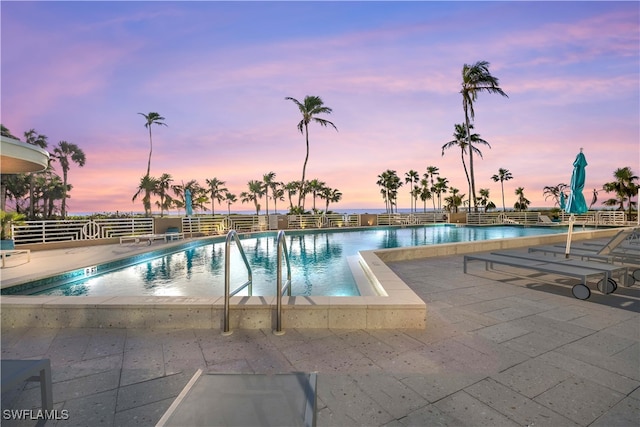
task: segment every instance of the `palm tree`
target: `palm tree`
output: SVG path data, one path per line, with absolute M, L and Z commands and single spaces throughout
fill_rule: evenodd
M 151 125 L 155 124 L 165 126 L 169 126 L 163 122 L 166 119 L 159 114 L 160 113 L 154 112 L 150 112 L 149 114 L 137 113 L 144 117 L 146 121 L 144 126 L 149 129 L 150 148 L 147 171 L 145 175 L 150 175 L 150 165 L 153 148 L 152 143 L 152 136 Z
M 464 124 L 455 124 L 454 126 L 455 130 L 453 136 L 454 136 L 454 140 L 448 142 L 442 146 L 442 156 L 444 156 L 445 150 L 456 146 L 460 148 L 461 152 L 461 159 L 463 166 L 469 189 L 470 197 L 471 195 L 471 180 L 465 161 L 465 156 L 467 153 L 467 147 L 470 146 L 471 150 L 469 150 L 478 155 L 482 158 L 482 154 L 480 150 L 472 144 L 469 146 L 469 142 L 484 144 L 491 148 L 488 142 L 481 138 L 479 134 L 474 133 L 469 137 L 467 137 L 467 130 Z M 470 124 L 469 129 L 471 130 L 474 126 Z
M 146 217 L 151 217 L 151 195 L 157 186 L 157 179 L 149 176 L 150 175 L 145 175 L 140 179 L 140 183 L 137 191 L 132 198 L 132 202 L 136 200 L 136 199 L 140 194 L 144 194 L 142 201 L 145 212 Z
M 312 120 L 323 126 L 331 125 L 337 132 L 337 127 L 330 121 L 315 116 L 319 114 L 330 114 L 333 110 L 330 108 L 325 106 L 321 98 L 317 96 L 305 96 L 303 103 L 291 97 L 286 97 L 285 100 L 290 100 L 297 105 L 302 115 L 302 119 L 297 126 L 299 131 L 305 135 L 306 145 L 306 154 L 302 172 L 302 177 L 300 182 L 304 185 L 305 181 L 306 170 L 309 154 L 309 140 L 308 125 Z M 298 206 L 302 207 L 302 191 L 299 195 L 299 201 Z
M 619 210 L 624 211 L 624 205 L 625 201 L 628 201 L 628 211 L 630 216 L 631 210 L 634 203 L 632 200 L 633 196 L 637 195 L 639 186 L 637 185 L 638 176 L 634 175 L 630 167 L 623 167 L 615 170 L 613 174 L 615 181 L 604 183 L 603 188 L 606 193 L 612 192 L 616 194 L 616 198 L 609 199 L 603 202 L 606 206 L 614 206 L 619 204 Z
M 457 213 L 459 206 L 461 206 L 463 202 L 464 194 L 459 194 L 459 189 L 452 187 L 449 190 L 450 196 L 445 198 L 445 202 L 447 203 L 446 209 L 452 213 Z
M 551 197 L 554 202 L 554 206 L 560 206 L 561 202 L 560 203 L 561 194 L 568 186 L 567 184 L 561 183 L 555 186 L 545 186 L 543 189 L 543 194 L 546 200 Z
M 470 129 L 470 121 L 475 119 L 474 104 L 479 92 L 497 93 L 503 96 L 508 97 L 504 91 L 498 85 L 498 79 L 490 74 L 489 69 L 489 62 L 485 61 L 479 61 L 472 65 L 464 64 L 462 71 L 462 87 L 461 92 L 463 100 L 463 107 L 465 116 L 466 134 L 468 137 L 468 145 L 472 147 L 472 142 L 469 138 L 471 134 Z M 477 212 L 473 157 L 473 150 L 469 150 L 469 168 L 471 187 L 471 192 L 470 197 L 473 202 L 474 208 Z
M 161 217 L 163 217 L 165 211 L 170 209 L 174 202 L 173 198 L 168 194 L 168 191 L 171 187 L 171 183 L 173 180 L 170 174 L 164 173 L 156 180 L 156 189 L 152 192 L 156 195 L 161 199 L 155 203 L 157 207 L 159 207 L 161 211 Z
M 435 193 L 435 188 L 434 177 L 439 175 L 439 168 L 434 166 L 427 166 L 426 171 L 423 175 L 425 179 L 430 180 L 431 185 L 429 189 L 430 193 Z M 435 212 L 436 207 L 435 206 L 435 198 L 432 197 L 433 208 Z
M 504 194 L 504 182 L 513 178 L 512 174 L 508 170 L 503 168 L 499 168 L 498 174 L 494 174 L 491 178 L 494 182 L 498 182 L 498 180 L 501 184 L 502 195 L 503 207 L 503 212 L 506 211 L 505 205 Z
M 524 195 L 524 188 L 522 187 L 518 187 L 515 191 L 515 193 L 518 197 L 518 199 L 514 205 L 514 209 L 515 209 L 519 211 L 523 211 L 527 210 L 528 206 L 529 206 L 530 202 Z
M 277 215 L 277 201 L 284 201 L 284 198 L 285 190 L 283 187 L 283 183 L 281 182 L 273 182 L 272 186 L 271 187 L 272 193 L 272 197 L 274 201 L 274 211 Z
M 294 209 L 292 201 L 292 196 L 296 194 L 298 190 L 299 186 L 298 182 L 296 181 L 291 181 L 284 185 L 284 190 L 286 190 L 288 195 L 288 199 L 290 204 L 290 212 L 293 212 Z
M 224 200 L 226 201 L 228 208 L 228 214 L 230 217 L 230 206 L 237 201 L 236 195 L 229 192 L 225 192 L 224 196 Z
M 269 215 L 268 203 L 269 197 L 269 189 L 273 189 L 273 185 L 275 181 L 275 176 L 276 176 L 275 172 L 270 172 L 268 173 L 263 175 L 263 181 L 265 194 L 266 204 L 266 215 Z
M 442 208 L 442 200 L 441 198 L 442 194 L 446 193 L 447 189 L 449 188 L 448 185 L 449 183 L 447 178 L 439 177 L 437 177 L 437 181 L 434 186 L 435 192 L 438 198 L 438 209 L 441 210 Z
M 66 218 L 66 206 L 68 174 L 70 167 L 70 162 L 76 163 L 79 167 L 83 167 L 85 165 L 86 159 L 85 155 L 82 149 L 75 144 L 64 141 L 60 141 L 57 147 L 54 148 L 53 155 L 58 161 L 61 167 L 63 174 L 63 183 L 64 195 L 62 201 L 61 214 L 63 219 Z
M 342 197 L 342 193 L 339 190 L 328 187 L 324 187 L 321 191 L 320 196 L 324 199 L 326 204 L 325 209 L 325 213 L 328 213 L 329 209 L 329 203 L 336 203 L 340 201 Z
M 423 208 L 423 212 L 426 213 L 426 201 L 430 199 L 433 199 L 432 194 L 431 188 L 429 186 L 429 181 L 427 178 L 427 174 L 424 174 L 425 177 L 420 181 L 421 187 L 420 193 L 419 195 L 424 204 Z M 435 210 L 435 200 L 433 201 L 434 205 L 434 212 Z
M 221 181 L 215 177 L 210 179 L 206 179 L 206 183 L 208 187 L 208 191 L 211 196 L 212 216 L 215 216 L 214 206 L 216 199 L 219 203 L 224 200 L 224 195 L 227 191 L 227 188 L 221 186 L 225 185 L 225 181 Z
M 393 213 L 393 208 L 396 204 L 397 194 L 398 189 L 403 185 L 395 170 L 386 170 L 378 176 L 377 186 L 378 185 L 382 187 L 380 191 L 385 202 L 386 209 L 387 213 Z
M 478 190 L 480 195 L 479 202 L 479 206 L 484 208 L 484 212 L 486 213 L 489 209 L 493 209 L 496 207 L 494 203 L 493 202 L 489 200 L 489 189 L 485 188 L 482 188 Z
M 325 182 L 321 181 L 317 179 L 312 179 L 314 180 L 309 181 L 306 187 L 311 194 L 312 194 L 313 202 L 313 212 L 316 213 L 316 199 L 319 193 L 321 193 L 325 186 Z
M 48 144 L 46 135 L 39 134 L 36 130 L 32 128 L 28 131 L 24 132 L 25 142 L 30 144 L 35 145 L 41 148 L 46 148 Z M 34 184 L 33 180 L 40 173 L 38 172 L 30 174 L 29 185 L 30 188 L 29 193 L 29 218 L 35 218 L 35 205 L 36 201 L 34 195 L 33 188 Z
M 414 170 L 411 170 L 405 173 L 405 183 L 410 184 L 409 189 L 410 187 L 410 195 L 411 199 L 410 200 L 411 204 L 410 208 L 411 212 L 415 212 L 415 207 L 417 203 L 417 194 L 414 190 L 414 183 L 417 183 L 419 180 L 419 176 L 418 172 Z
M 264 187 L 261 181 L 253 180 L 248 182 L 249 192 L 242 192 L 240 195 L 242 203 L 249 202 L 253 202 L 256 209 L 256 215 L 259 215 L 260 207 L 259 200 L 264 194 Z

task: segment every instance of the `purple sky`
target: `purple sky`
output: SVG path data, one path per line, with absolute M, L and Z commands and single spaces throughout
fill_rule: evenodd
M 640 30 L 638 2 L 80 2 L 1 2 L 1 122 L 17 136 L 32 128 L 49 137 L 49 150 L 62 139 L 79 145 L 88 157 L 85 167 L 72 166 L 68 178 L 73 187 L 68 205 L 69 212 L 142 211 L 142 203 L 130 201 L 146 169 L 149 141 L 141 113 L 157 112 L 166 118 L 167 127 L 153 126 L 152 176 L 169 173 L 176 183 L 218 177 L 235 195 L 247 190 L 247 182 L 273 170 L 278 181 L 300 180 L 305 151 L 304 137 L 295 128 L 301 117 L 295 105 L 283 98 L 319 95 L 334 113 L 323 117 L 334 122 L 340 132 L 312 124 L 307 179 L 317 178 L 342 191 L 344 200 L 330 209 L 385 208 L 375 181 L 385 169 L 395 169 L 401 177 L 412 168 L 423 174 L 428 166 L 438 166 L 442 176 L 463 193 L 468 193 L 458 148 L 441 155 L 441 146 L 453 138 L 454 124 L 464 122 L 460 91 L 462 65 L 485 59 L 509 98 L 481 93 L 475 104 L 475 131 L 493 147 L 480 147 L 485 159 L 475 158 L 476 187 L 490 189 L 491 200 L 501 207 L 500 185 L 489 178 L 506 167 L 515 178 L 505 183 L 506 206 L 513 207 L 515 187 L 523 187 L 533 206 L 553 206 L 542 195 L 543 186 L 569 183 L 575 156 L 582 146 L 588 162 L 585 198 L 590 202 L 592 190 L 611 180 L 614 169 L 627 166 L 640 175 Z M 408 187 L 400 189 L 399 207 L 409 208 Z M 252 210 L 252 205 L 236 203 L 231 210 Z

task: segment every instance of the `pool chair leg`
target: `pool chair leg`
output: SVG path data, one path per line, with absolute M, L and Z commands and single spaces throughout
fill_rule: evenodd
M 574 285 L 572 289 L 572 293 L 574 297 L 581 300 L 585 300 L 589 298 L 591 294 L 590 290 L 586 285 L 582 284 L 576 284 L 578 285 Z

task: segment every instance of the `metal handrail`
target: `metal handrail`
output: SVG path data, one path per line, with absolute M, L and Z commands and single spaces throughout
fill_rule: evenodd
M 276 283 L 277 309 L 276 329 L 273 334 L 280 335 L 284 334 L 282 327 L 282 296 L 285 291 L 289 297 L 291 295 L 291 270 L 288 252 L 285 237 L 285 232 L 282 230 L 278 232 L 277 239 L 277 279 Z M 286 263 L 287 273 L 287 279 L 283 287 L 282 282 L 282 261 L 283 257 Z
M 231 335 L 229 324 L 229 305 L 230 297 L 247 287 L 249 296 L 252 296 L 252 270 L 244 251 L 237 233 L 235 230 L 231 230 L 227 235 L 225 243 L 225 289 L 224 312 L 224 320 L 223 335 Z M 241 286 L 237 288 L 232 292 L 230 290 L 230 249 L 232 240 L 234 240 L 246 267 L 247 267 L 248 277 L 247 281 Z

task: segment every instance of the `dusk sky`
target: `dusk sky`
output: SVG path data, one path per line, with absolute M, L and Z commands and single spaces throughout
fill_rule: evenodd
M 175 183 L 218 177 L 236 196 L 247 189 L 247 182 L 273 170 L 278 181 L 300 180 L 305 153 L 304 136 L 296 129 L 302 115 L 287 96 L 302 101 L 307 94 L 320 96 L 333 113 L 322 117 L 333 122 L 339 131 L 311 124 L 307 179 L 317 178 L 344 194 L 341 202 L 329 208 L 335 211 L 385 207 L 376 183 L 378 175 L 389 168 L 401 177 L 412 168 L 423 174 L 428 166 L 436 166 L 452 186 L 469 193 L 458 148 L 441 155 L 442 146 L 453 138 L 454 124 L 465 122 L 460 92 L 462 66 L 484 60 L 509 98 L 481 92 L 475 104 L 475 131 L 492 146 L 480 146 L 484 158 L 475 157 L 476 188 L 490 188 L 490 199 L 501 208 L 500 184 L 490 178 L 504 167 L 515 177 L 505 183 L 506 206 L 513 208 L 516 187 L 523 187 L 533 207 L 552 207 L 553 202 L 544 200 L 542 187 L 570 182 L 573 161 L 582 147 L 588 162 L 585 198 L 590 203 L 592 190 L 613 179 L 614 169 L 627 166 L 640 176 L 640 20 L 637 2 L 28 2 L 1 1 L 1 121 L 16 137 L 31 129 L 48 136 L 50 152 L 61 139 L 79 145 L 87 156 L 84 168 L 72 164 L 68 182 L 73 185 L 68 212 L 143 211 L 141 201 L 130 201 L 147 166 L 149 139 L 142 113 L 159 112 L 168 127 L 154 126 L 151 175 L 171 174 Z M 400 188 L 399 208 L 409 208 L 409 187 Z M 252 210 L 253 205 L 237 202 L 231 210 Z M 600 190 L 599 201 L 610 197 Z M 215 209 L 225 213 L 226 204 Z

